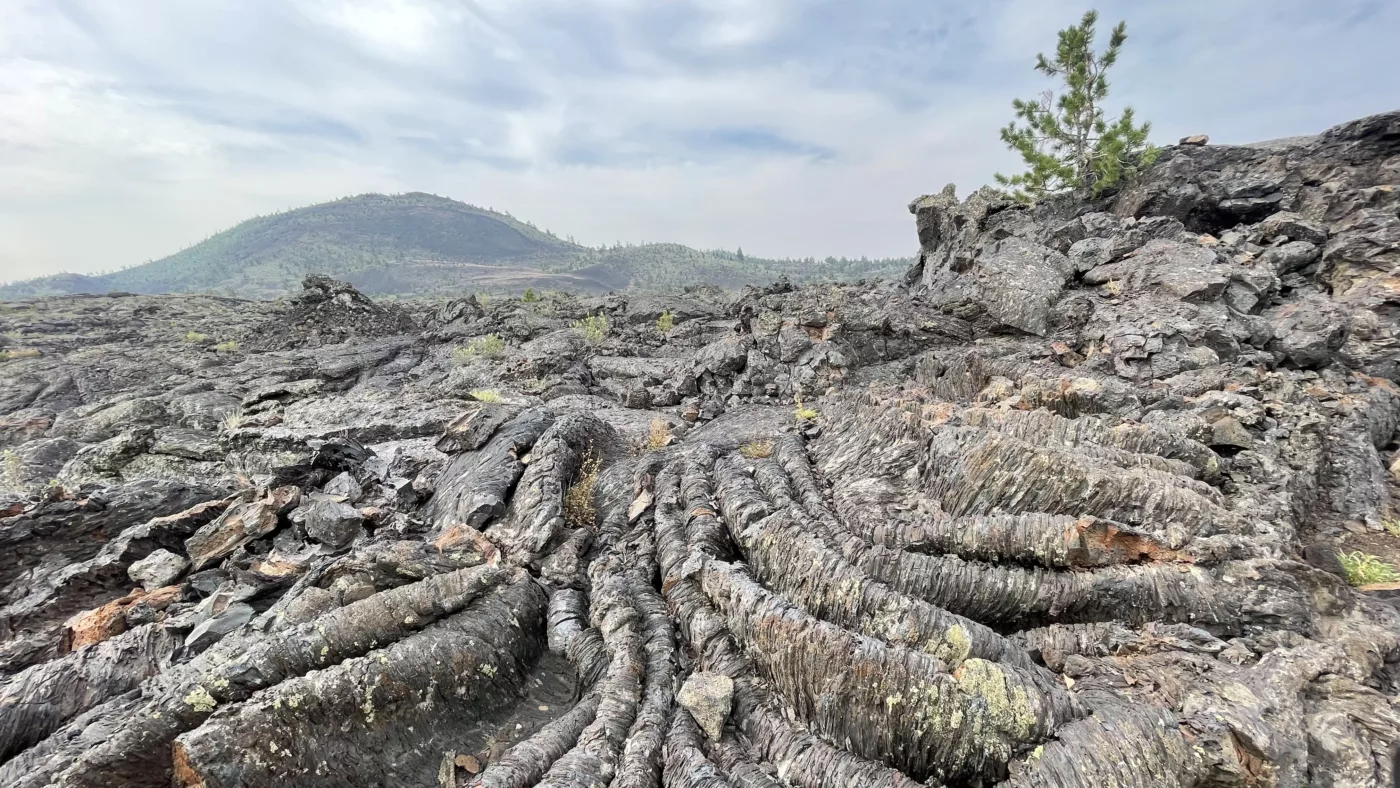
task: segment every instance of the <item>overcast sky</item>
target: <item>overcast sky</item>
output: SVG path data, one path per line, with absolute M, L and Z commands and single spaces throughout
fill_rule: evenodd
M 962 195 L 1018 164 L 996 138 L 1015 96 L 1032 97 L 1050 84 L 1031 69 L 1035 52 L 1053 49 L 1056 30 L 1077 20 L 1086 5 L 1052 0 L 112 0 L 0 0 L 0 281 L 66 271 L 89 272 L 160 258 L 251 216 L 364 192 L 426 191 L 504 210 L 585 243 L 667 241 L 774 256 L 907 256 L 917 248 L 908 200 L 954 181 Z M 1355 117 L 1400 107 L 1396 60 L 1400 6 L 1395 0 L 1126 0 L 1100 3 L 1103 33 L 1120 17 L 1129 21 L 1129 41 L 1113 76 L 1112 110 L 1129 103 L 1154 124 L 1156 142 L 1207 132 L 1217 142 L 1243 142 L 1314 132 Z

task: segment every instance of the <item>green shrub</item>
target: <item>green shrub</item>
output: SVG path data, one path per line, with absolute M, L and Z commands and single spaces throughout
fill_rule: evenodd
M 466 345 L 455 348 L 453 352 L 453 358 L 459 364 L 464 364 L 475 358 L 482 358 L 495 359 L 504 354 L 506 346 L 504 340 L 495 333 L 470 340 Z
M 184 337 L 184 341 L 187 343 L 196 344 L 202 344 L 208 341 L 208 335 L 192 330 L 189 330 Z
M 526 303 L 535 303 L 541 300 L 540 298 L 532 288 L 527 288 L 524 293 L 522 299 Z
M 1400 574 L 1392 564 L 1382 561 L 1379 557 L 1359 551 L 1348 553 L 1339 553 L 1338 557 L 1350 584 L 1354 586 L 1361 586 L 1379 583 L 1387 583 L 1400 581 Z
M 815 421 L 820 415 L 816 409 L 804 406 L 800 398 L 795 399 L 796 406 L 794 412 L 795 418 L 800 421 Z
M 674 317 L 667 309 L 659 318 L 657 324 L 658 328 L 662 334 L 668 334 L 674 329 L 675 323 Z
M 476 294 L 476 300 L 482 309 L 489 309 L 492 302 L 492 296 L 486 292 L 480 292 Z
M 30 348 L 24 349 L 0 350 L 0 361 L 6 361 L 27 358 L 39 357 L 42 353 L 37 349 Z
M 473 389 L 468 393 L 471 397 L 479 401 L 487 403 L 496 403 L 501 402 L 503 398 L 499 392 L 493 389 Z
M 230 340 L 218 344 L 214 346 L 215 351 L 220 352 L 236 352 L 239 348 L 239 343 L 234 340 Z
M 609 329 L 609 322 L 606 316 L 600 315 L 591 315 L 583 319 L 574 322 L 573 328 L 580 332 L 586 341 L 592 344 L 599 344 L 604 341 Z

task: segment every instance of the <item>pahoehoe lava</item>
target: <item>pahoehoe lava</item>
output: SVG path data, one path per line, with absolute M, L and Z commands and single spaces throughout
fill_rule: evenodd
M 313 275 L 291 302 L 151 295 L 64 296 L 1 304 L 0 450 L 0 786 L 556 786 L 806 788 L 997 785 L 1053 788 L 1388 785 L 1400 729 L 1400 619 L 1385 588 L 1350 587 L 1335 556 L 1350 537 L 1386 538 L 1400 501 L 1400 111 L 1269 146 L 1177 146 L 1118 194 L 1015 205 L 982 190 L 959 203 L 951 189 L 912 202 L 922 254 L 905 281 L 579 298 L 374 302 L 340 281 Z

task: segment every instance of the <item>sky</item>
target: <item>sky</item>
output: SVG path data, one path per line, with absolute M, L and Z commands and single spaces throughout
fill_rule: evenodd
M 1053 85 L 1032 69 L 1035 52 L 1053 50 L 1057 30 L 1077 21 L 1086 5 L 1048 0 L 0 0 L 0 280 L 113 269 L 163 257 L 253 216 L 361 193 L 424 191 L 502 210 L 585 244 L 667 241 L 767 256 L 907 256 L 918 249 L 908 201 L 954 182 L 963 195 L 1020 163 L 998 140 L 1014 97 L 1034 97 Z M 1098 4 L 1102 40 L 1113 22 L 1127 20 L 1129 39 L 1111 75 L 1111 113 L 1130 103 L 1160 144 L 1204 132 L 1215 142 L 1240 143 L 1317 132 L 1350 118 L 1400 108 L 1394 56 L 1400 29 L 1400 1 L 1379 0 L 1123 0 Z

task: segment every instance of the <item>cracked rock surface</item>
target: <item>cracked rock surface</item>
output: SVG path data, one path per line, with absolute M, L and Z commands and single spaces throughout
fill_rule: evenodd
M 905 281 L 648 295 L 380 303 L 319 275 L 287 304 L 198 296 L 69 296 L 3 304 L 0 377 L 0 786 L 713 786 L 801 788 L 864 786 L 1388 786 L 1400 727 L 1400 619 L 1390 586 L 1349 586 L 1337 556 L 1357 549 L 1395 560 L 1400 502 L 1400 112 L 1265 146 L 1179 145 L 1121 194 L 1018 206 L 981 191 L 960 202 L 950 189 L 911 204 L 922 253 Z

